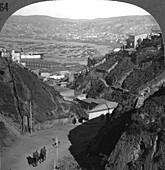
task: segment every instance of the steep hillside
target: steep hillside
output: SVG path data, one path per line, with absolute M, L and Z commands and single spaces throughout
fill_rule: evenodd
M 141 94 L 143 90 L 149 86 L 149 84 L 154 86 L 154 84 L 162 79 L 165 72 L 164 57 L 164 52 L 163 48 L 157 49 L 157 46 L 161 46 L 162 42 L 162 38 L 158 36 L 153 36 L 148 44 L 144 46 L 142 41 L 141 47 L 135 51 L 131 52 L 131 53 L 125 50 L 121 50 L 118 52 L 113 52 L 105 56 L 102 60 L 106 60 L 103 62 L 98 61 L 101 64 L 95 64 L 96 61 L 93 61 L 93 66 L 91 63 L 89 66 L 89 71 L 85 74 L 81 74 L 77 80 L 73 84 L 73 88 L 78 89 L 85 91 L 88 95 L 90 97 L 96 98 L 101 97 L 109 100 L 114 101 L 121 103 L 128 98 L 126 96 L 137 96 Z
M 134 170 L 134 169 L 138 170 L 142 169 L 147 170 L 164 170 L 165 166 L 165 151 L 164 153 L 165 147 L 165 112 L 164 108 L 165 96 L 164 92 L 165 90 L 164 85 L 153 95 L 149 97 L 141 108 L 137 109 L 133 108 L 123 113 L 117 109 L 113 114 L 112 119 L 104 128 L 102 128 L 95 138 L 89 143 L 88 147 L 84 153 L 81 154 L 85 155 L 89 155 L 85 158 L 84 156 L 84 163 L 87 159 L 88 161 L 87 167 L 94 167 L 99 170 L 103 169 L 108 170 Z M 95 164 L 91 163 L 93 162 L 98 162 Z M 82 155 L 79 156 L 82 157 Z
M 94 168 L 97 170 L 145 170 L 165 170 L 165 147 L 164 143 L 165 139 L 165 92 L 165 69 L 164 50 L 162 44 L 162 36 L 154 36 L 149 40 L 144 40 L 134 52 L 129 53 L 128 51 L 122 50 L 116 53 L 112 53 L 105 56 L 106 62 L 99 65 L 90 67 L 87 75 L 84 74 L 83 88 L 90 97 L 100 98 L 101 97 L 111 101 L 115 101 L 119 103 L 118 107 L 114 110 L 111 116 L 107 121 L 106 125 L 102 128 L 100 130 L 96 136 L 84 146 L 84 151 L 75 156 L 79 163 L 89 169 Z M 81 89 L 81 84 L 77 84 L 79 89 Z M 151 43 L 144 43 L 149 41 Z M 84 87 L 85 82 L 87 85 Z
M 0 89 L 1 87 L 0 96 L 0 110 L 1 114 L 7 118 L 10 118 L 15 125 L 20 128 L 23 116 L 25 115 L 29 115 L 30 109 L 29 105 L 31 102 L 33 118 L 35 122 L 39 122 L 41 123 L 47 120 L 52 120 L 52 119 L 68 117 L 72 115 L 79 117 L 86 116 L 86 114 L 82 111 L 80 107 L 70 102 L 64 100 L 62 96 L 58 92 L 54 90 L 54 88 L 47 85 L 37 78 L 35 74 L 22 67 L 18 64 L 14 63 L 10 61 L 5 58 L 0 58 Z

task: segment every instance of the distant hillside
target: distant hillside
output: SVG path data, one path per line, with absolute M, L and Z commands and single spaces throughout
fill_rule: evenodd
M 126 39 L 126 34 L 131 33 L 139 34 L 144 33 L 149 33 L 153 27 L 158 27 L 157 23 L 152 16 L 147 15 L 143 16 L 127 16 L 107 18 L 101 19 L 102 18 L 90 20 L 81 20 L 65 19 L 55 18 L 47 16 L 18 16 L 12 15 L 6 23 L 1 33 L 1 36 L 18 37 L 30 38 L 39 39 L 54 39 L 61 40 L 85 42 L 102 43 L 121 43 Z

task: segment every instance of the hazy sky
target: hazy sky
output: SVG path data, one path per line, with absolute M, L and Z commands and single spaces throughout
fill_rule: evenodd
M 134 15 L 144 15 L 149 14 L 144 10 L 136 6 L 130 4 L 119 2 L 112 1 L 98 0 L 58 0 L 56 1 L 52 1 L 42 2 L 30 5 L 23 8 L 13 14 L 16 15 L 46 15 L 54 17 L 64 18 L 81 19 L 106 18 L 109 17 L 117 16 Z

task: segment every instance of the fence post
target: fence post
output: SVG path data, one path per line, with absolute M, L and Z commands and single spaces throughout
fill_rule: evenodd
M 32 119 L 33 120 L 32 114 L 32 110 L 31 101 L 29 104 L 29 111 L 30 109 L 29 113 L 30 117 L 29 115 L 29 121 L 30 133 L 32 134 L 33 123 Z

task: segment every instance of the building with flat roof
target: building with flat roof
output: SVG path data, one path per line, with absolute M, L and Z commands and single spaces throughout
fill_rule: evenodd
M 42 53 L 25 53 L 21 52 L 20 56 L 21 54 L 21 59 L 43 59 L 44 54 Z
M 50 75 L 50 78 L 57 79 L 61 79 L 65 77 L 65 75 Z
M 162 31 L 159 29 L 152 29 L 151 31 L 151 35 L 162 35 Z
M 44 68 L 48 69 L 52 69 L 57 67 L 58 65 L 59 67 L 59 63 L 55 62 L 51 62 L 43 60 L 38 59 L 34 60 L 33 58 L 33 60 L 25 59 L 21 59 L 21 63 L 25 65 L 26 67 L 36 69 Z
M 102 115 L 111 114 L 113 110 L 117 107 L 118 103 L 109 101 L 101 98 L 102 99 L 85 98 L 87 99 L 79 100 L 78 101 L 81 107 L 85 109 L 88 115 L 88 119 L 91 120 L 91 119 L 96 118 Z

